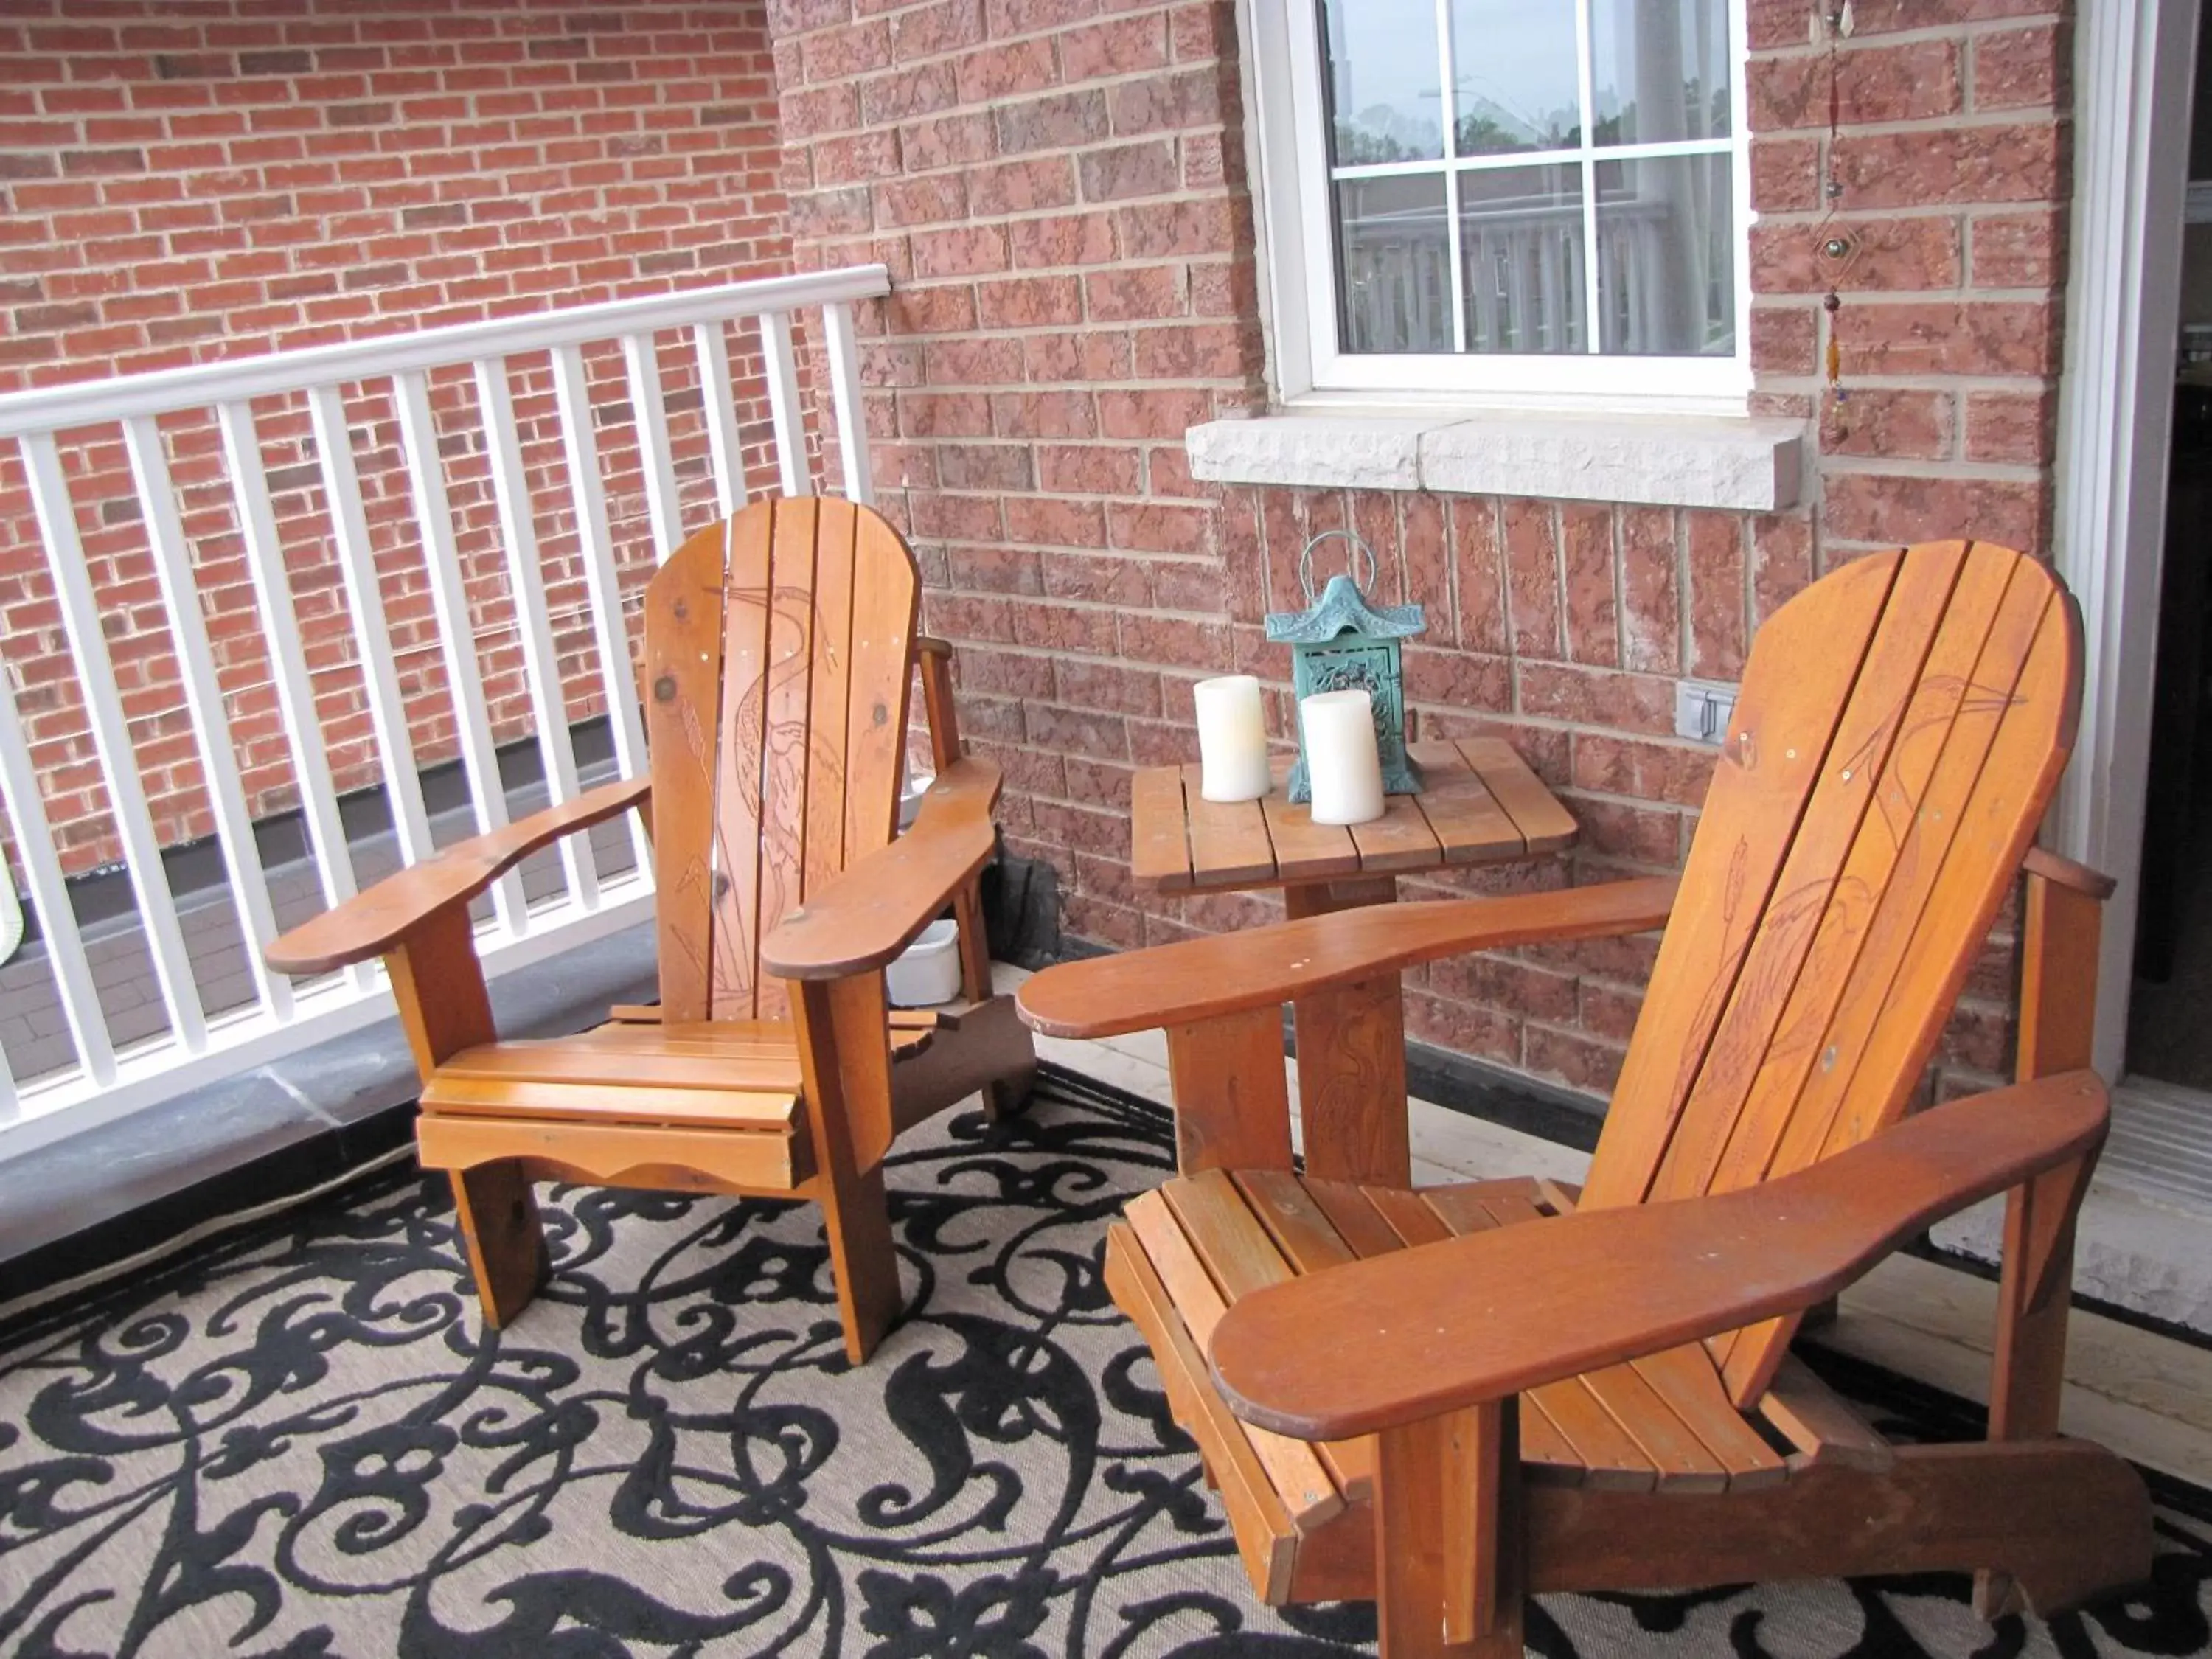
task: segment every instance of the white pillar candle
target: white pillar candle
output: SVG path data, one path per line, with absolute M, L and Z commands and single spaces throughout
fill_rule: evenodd
M 1385 799 L 1370 693 L 1363 688 L 1312 694 L 1301 701 L 1300 714 L 1313 821 L 1317 823 L 1345 825 L 1366 823 L 1382 816 Z
M 1193 689 L 1201 754 L 1202 796 L 1209 801 L 1234 802 L 1259 799 L 1269 791 L 1271 781 L 1261 694 L 1256 677 L 1234 674 L 1200 681 Z

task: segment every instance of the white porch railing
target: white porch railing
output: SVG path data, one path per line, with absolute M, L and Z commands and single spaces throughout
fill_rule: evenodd
M 747 498 L 732 354 L 732 325 L 754 327 L 781 490 L 795 495 L 813 488 L 793 330 L 793 313 L 817 307 L 844 494 L 872 497 L 852 305 L 890 292 L 888 273 L 878 266 L 737 283 L 0 397 L 0 459 L 16 446 L 88 738 L 157 985 L 167 1029 L 135 1042 L 117 1040 L 75 917 L 34 754 L 12 687 L 0 684 L 0 793 L 76 1060 L 31 1076 L 0 1062 L 0 1127 L 21 1126 L 97 1099 L 106 1110 L 131 1109 L 377 1018 L 390 1006 L 380 969 L 295 987 L 260 962 L 278 927 L 201 593 L 204 531 L 179 507 L 177 426 L 212 421 L 221 451 L 201 471 L 228 484 L 223 534 L 240 544 L 321 902 L 342 902 L 356 886 L 287 558 L 303 533 L 294 513 L 280 531 L 257 403 L 306 404 L 324 516 L 305 533 L 337 565 L 368 725 L 402 862 L 433 851 L 410 722 L 386 618 L 394 514 L 374 542 L 356 459 L 372 388 L 383 393 L 397 429 L 406 531 L 421 559 L 405 580 L 424 583 L 476 829 L 492 830 L 507 819 L 445 458 L 458 445 L 485 474 L 546 788 L 556 803 L 579 789 L 570 719 L 537 528 L 549 488 L 571 517 L 599 682 L 621 773 L 632 775 L 646 760 L 596 428 L 607 419 L 607 398 L 595 399 L 585 348 L 616 342 L 654 555 L 664 560 L 684 534 L 663 384 L 671 361 L 696 380 L 715 508 L 730 513 Z M 131 733 L 66 463 L 119 432 L 195 755 L 252 980 L 252 996 L 228 1008 L 204 1007 Z M 651 872 L 633 824 L 634 856 L 603 879 L 587 846 L 564 847 L 558 890 L 532 904 L 513 874 L 498 884 L 479 942 L 493 975 L 628 927 L 650 912 Z M 550 461 L 527 469 L 513 386 L 518 373 L 549 380 L 563 490 Z

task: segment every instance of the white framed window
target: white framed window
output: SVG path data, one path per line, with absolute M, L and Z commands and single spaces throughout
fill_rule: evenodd
M 1744 0 L 1247 0 L 1245 9 L 1278 389 L 1286 401 L 1631 406 L 1741 414 L 1750 386 L 1747 335 L 1749 190 L 1743 87 Z

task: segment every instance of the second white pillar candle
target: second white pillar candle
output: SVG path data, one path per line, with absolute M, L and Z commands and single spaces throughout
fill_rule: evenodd
M 1255 799 L 1267 793 L 1271 781 L 1262 699 L 1258 678 L 1249 675 L 1231 675 L 1199 681 L 1193 689 L 1201 757 L 1201 795 L 1209 801 L 1231 802 Z
M 1382 816 L 1385 801 L 1370 692 L 1361 688 L 1314 694 L 1300 701 L 1300 715 L 1313 820 L 1316 823 L 1346 825 L 1369 822 Z

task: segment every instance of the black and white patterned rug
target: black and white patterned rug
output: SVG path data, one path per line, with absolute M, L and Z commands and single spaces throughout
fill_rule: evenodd
M 442 1183 L 392 1171 L 0 1334 L 0 1654 L 37 1659 L 109 1656 L 581 1659 L 769 1655 L 906 1659 L 1265 1656 L 1276 1659 L 1371 1652 L 1373 1614 L 1363 1606 L 1273 1613 L 1254 1601 L 1188 1443 L 1172 1426 L 1142 1344 L 1110 1305 L 1098 1276 L 1103 1227 L 1125 1199 L 1170 1170 L 1168 1126 L 1155 1109 L 1054 1073 L 1026 1120 L 994 1132 L 974 1113 L 940 1121 L 899 1146 L 889 1173 L 909 1316 L 866 1369 L 844 1364 L 817 1217 L 801 1206 L 572 1188 L 549 1206 L 559 1276 L 514 1329 L 487 1337 L 461 1271 Z M 2060 1655 L 2205 1652 L 2212 1589 L 2212 1524 L 2162 1510 L 2160 1575 L 2145 1596 L 2057 1620 L 1979 1624 L 1954 1576 L 1765 1586 L 1680 1595 L 1547 1598 L 1530 1613 L 1530 1646 L 1542 1654 Z

